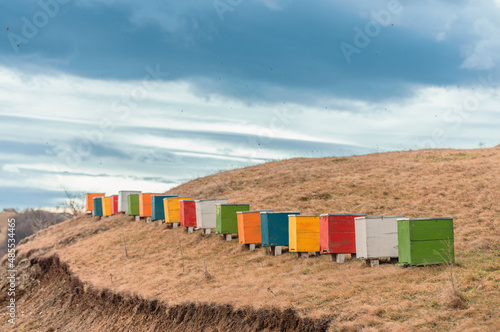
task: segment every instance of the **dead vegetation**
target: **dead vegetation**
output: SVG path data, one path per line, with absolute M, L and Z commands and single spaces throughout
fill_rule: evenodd
M 374 215 L 406 213 L 409 217 L 440 216 L 454 216 L 456 264 L 451 266 L 400 267 L 387 263 L 373 269 L 358 260 L 335 265 L 325 256 L 301 260 L 290 254 L 274 257 L 267 254 L 263 247 L 253 252 L 242 250 L 237 241 L 225 242 L 217 235 L 188 234 L 183 230 L 132 221 L 131 217 L 115 216 L 98 221 L 84 215 L 43 230 L 20 247 L 22 252 L 33 250 L 34 256 L 58 254 L 71 267 L 72 273 L 86 284 L 96 289 L 108 289 L 115 294 L 132 294 L 173 307 L 189 303 L 195 307 L 199 304 L 210 303 L 222 307 L 229 304 L 236 312 L 248 307 L 282 313 L 292 307 L 299 316 L 319 320 L 329 319 L 331 330 L 457 330 L 498 331 L 500 327 L 497 317 L 500 300 L 500 237 L 499 218 L 500 184 L 498 178 L 500 167 L 500 148 L 475 150 L 431 150 L 399 152 L 342 158 L 302 159 L 287 160 L 226 172 L 195 180 L 170 191 L 182 195 L 189 194 L 197 198 L 212 198 L 213 188 L 218 188 L 218 197 L 227 197 L 232 202 L 250 202 L 255 209 L 299 210 L 305 213 L 366 213 Z M 40 303 L 25 302 L 23 310 L 35 310 Z M 127 241 L 128 259 L 124 259 L 123 236 Z M 46 328 L 43 317 L 33 319 Z M 30 320 L 26 315 L 19 318 L 23 324 Z M 232 187 L 223 185 L 232 181 Z

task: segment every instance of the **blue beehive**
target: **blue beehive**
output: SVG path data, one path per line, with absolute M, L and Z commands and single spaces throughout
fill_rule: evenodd
M 93 198 L 93 200 L 94 205 L 93 216 L 103 216 L 103 212 L 102 197 L 97 197 Z
M 164 204 L 163 199 L 168 198 L 174 198 L 179 196 L 177 195 L 152 195 L 151 198 L 151 202 L 152 220 L 165 219 Z
M 282 211 L 280 212 L 261 212 L 261 230 L 262 246 L 289 246 L 289 222 L 288 215 L 298 215 L 301 213 L 297 211 Z

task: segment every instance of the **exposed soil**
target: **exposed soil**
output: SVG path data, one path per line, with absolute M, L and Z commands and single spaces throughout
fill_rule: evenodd
M 329 319 L 300 318 L 292 308 L 283 311 L 273 308 L 254 309 L 250 308 L 236 309 L 230 305 L 187 303 L 170 306 L 166 303 L 155 300 L 147 300 L 138 296 L 118 293 L 108 289 L 97 289 L 83 282 L 72 274 L 67 264 L 61 262 L 57 255 L 42 257 L 31 257 L 31 252 L 19 257 L 17 293 L 16 297 L 17 305 L 23 311 L 19 314 L 31 317 L 21 325 L 16 325 L 16 330 L 69 331 L 237 331 L 327 331 Z M 2 316 L 6 316 L 5 308 L 9 300 L 7 293 L 10 284 L 3 277 L 0 288 L 0 304 L 2 308 Z M 8 322 L 3 327 L 9 327 Z M 4 277 L 6 272 L 2 270 Z

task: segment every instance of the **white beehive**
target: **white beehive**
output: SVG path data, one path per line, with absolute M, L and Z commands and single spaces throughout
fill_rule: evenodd
M 140 194 L 143 192 L 139 191 L 119 191 L 118 194 L 118 212 L 128 213 L 128 195 L 135 194 Z
M 225 199 L 207 199 L 195 200 L 196 210 L 197 228 L 202 228 L 207 229 L 216 228 L 216 204 L 227 204 L 228 200 L 224 198 Z
M 355 230 L 356 252 L 357 258 L 363 259 L 398 258 L 398 240 L 397 219 L 405 217 L 405 215 L 394 215 L 390 216 L 377 216 L 355 217 Z

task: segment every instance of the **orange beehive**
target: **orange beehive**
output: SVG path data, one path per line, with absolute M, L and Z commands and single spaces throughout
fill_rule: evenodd
M 140 217 L 151 217 L 152 215 L 151 202 L 151 196 L 156 194 L 152 193 L 144 193 L 139 195 L 139 207 Z
M 271 212 L 274 210 L 259 210 L 257 211 L 237 211 L 238 235 L 239 243 L 244 244 L 261 244 L 261 212 Z
M 86 196 L 86 210 L 87 212 L 91 211 L 90 212 L 94 211 L 94 205 L 93 198 L 98 197 L 103 197 L 106 195 L 103 193 L 87 193 Z

